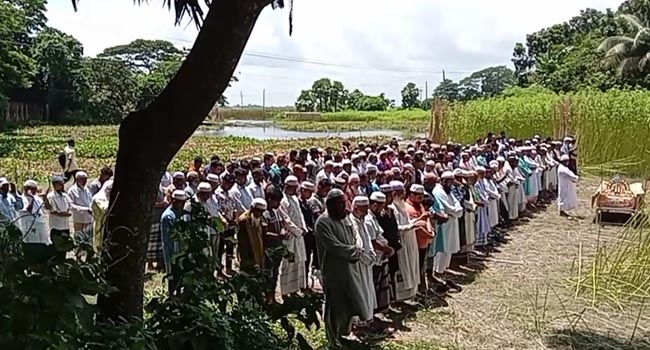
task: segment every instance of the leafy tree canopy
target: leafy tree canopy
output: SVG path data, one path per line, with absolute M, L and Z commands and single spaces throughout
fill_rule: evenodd
M 419 91 L 415 84 L 410 82 L 401 90 L 402 102 L 402 107 L 408 109 L 420 106 L 419 95 Z
M 128 44 L 111 47 L 105 49 L 97 56 L 101 58 L 110 58 L 122 60 L 130 67 L 134 69 L 143 71 L 148 73 L 153 71 L 157 65 L 165 61 L 179 61 L 184 57 L 185 53 L 174 46 L 171 42 L 163 40 L 152 40 L 138 39 Z

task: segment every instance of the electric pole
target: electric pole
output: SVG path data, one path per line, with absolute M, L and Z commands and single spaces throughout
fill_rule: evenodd
M 243 102 L 243 93 L 244 92 L 240 91 L 240 105 L 243 110 L 244 105 Z
M 265 113 L 265 89 L 263 89 L 263 113 Z
M 443 71 L 442 69 L 442 78 L 443 82 L 446 80 L 445 73 L 444 69 Z
M 428 92 L 428 83 L 429 82 L 425 81 L 425 99 L 427 99 L 429 97 Z

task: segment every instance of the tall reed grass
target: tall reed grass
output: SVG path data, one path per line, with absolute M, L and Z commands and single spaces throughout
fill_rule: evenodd
M 578 139 L 579 157 L 582 164 L 589 165 L 590 169 L 613 173 L 618 172 L 637 176 L 650 174 L 650 147 L 647 142 L 650 138 L 650 91 L 634 91 L 612 90 L 605 92 L 588 90 L 565 95 L 559 95 L 545 90 L 536 90 L 534 94 L 529 92 L 505 97 L 472 101 L 453 105 L 446 111 L 443 123 L 444 133 L 449 138 L 464 142 L 470 142 L 484 136 L 487 131 L 498 132 L 502 130 L 515 137 L 526 138 L 538 134 L 561 138 L 568 134 L 574 135 Z
M 599 244 L 593 260 L 585 266 L 582 265 L 582 259 L 580 255 L 576 275 L 574 279 L 576 291 L 576 295 L 582 294 L 590 298 L 592 302 L 607 301 L 614 305 L 618 305 L 631 300 L 644 303 L 646 300 L 650 301 L 650 218 L 647 214 L 647 210 L 643 210 L 633 217 L 627 225 L 623 226 L 616 238 L 607 244 Z

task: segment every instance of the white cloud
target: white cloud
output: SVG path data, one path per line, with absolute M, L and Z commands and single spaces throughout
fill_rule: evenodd
M 501 64 L 510 65 L 510 58 L 515 41 L 524 41 L 526 34 L 569 19 L 588 7 L 599 9 L 618 7 L 622 0 L 553 0 L 541 1 L 491 0 L 462 0 L 446 1 L 424 0 L 294 0 L 294 34 L 289 36 L 288 9 L 278 10 L 265 9 L 259 19 L 246 49 L 246 53 L 261 53 L 350 66 L 346 68 L 270 59 L 244 55 L 236 71 L 239 81 L 226 94 L 232 103 L 239 103 L 241 91 L 245 103 L 261 104 L 265 88 L 267 105 L 292 105 L 301 89 L 308 88 L 314 80 L 324 77 L 340 80 L 351 90 L 355 88 L 374 94 L 384 92 L 399 103 L 401 88 L 410 80 L 422 88 L 427 80 L 430 93 L 441 78 L 441 71 L 445 69 L 448 78 L 457 79 L 484 67 Z M 197 31 L 192 24 L 174 27 L 173 14 L 162 6 L 162 0 L 149 0 L 149 4 L 136 5 L 130 0 L 82 0 L 78 13 L 74 12 L 69 0 L 51 0 L 48 9 L 49 24 L 74 36 L 82 42 L 88 55 L 95 55 L 107 47 L 125 43 L 138 38 L 169 40 L 180 46 L 190 47 Z M 357 67 L 385 68 L 383 70 L 361 69 Z

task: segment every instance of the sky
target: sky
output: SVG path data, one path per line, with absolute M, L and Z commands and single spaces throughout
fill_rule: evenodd
M 367 94 L 384 93 L 399 105 L 401 101 L 400 91 L 409 81 L 430 94 L 442 78 L 443 69 L 448 79 L 459 80 L 473 72 L 489 66 L 504 65 L 513 68 L 510 60 L 514 43 L 525 41 L 525 35 L 567 20 L 586 8 L 605 9 L 618 7 L 622 0 L 429 0 L 294 0 L 293 35 L 289 35 L 289 10 L 266 8 L 259 18 L 235 73 L 239 81 L 225 92 L 231 105 L 243 103 L 271 106 L 293 105 L 301 90 L 308 89 L 315 80 L 325 77 L 340 81 L 351 91 L 356 88 Z M 163 6 L 163 0 L 149 0 L 141 5 L 134 5 L 134 0 L 80 0 L 78 11 L 74 12 L 70 0 L 49 0 L 47 15 L 49 25 L 72 35 L 83 43 L 86 56 L 94 56 L 107 47 L 123 44 L 139 38 L 168 40 L 180 47 L 191 47 L 197 31 L 194 25 L 186 21 L 175 27 L 173 13 Z

